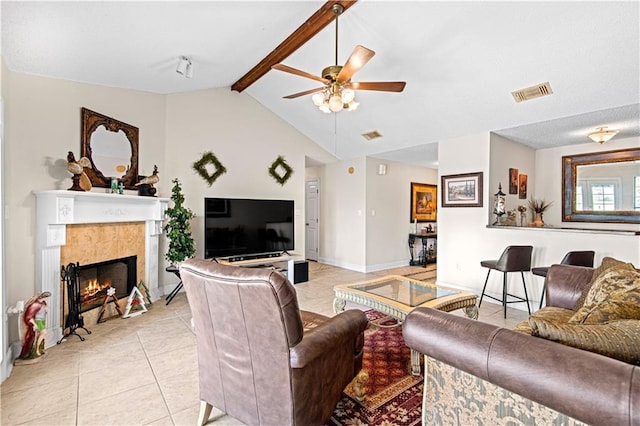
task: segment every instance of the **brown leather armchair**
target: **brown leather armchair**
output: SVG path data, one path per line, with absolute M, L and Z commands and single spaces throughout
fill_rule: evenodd
M 212 261 L 191 259 L 181 265 L 180 272 L 191 308 L 197 343 L 201 407 L 198 425 L 206 423 L 213 406 L 249 425 L 322 425 L 329 419 L 345 387 L 359 371 L 362 365 L 363 333 L 368 321 L 362 311 L 349 310 L 331 318 L 299 310 L 294 286 L 281 274 L 271 269 L 244 268 L 218 264 Z

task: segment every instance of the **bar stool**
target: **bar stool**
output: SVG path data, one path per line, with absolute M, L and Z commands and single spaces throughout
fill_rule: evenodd
M 498 260 L 489 260 L 481 261 L 481 266 L 489 268 L 478 306 L 480 307 L 484 296 L 502 303 L 504 311 L 504 317 L 506 320 L 506 313 L 507 303 L 515 303 L 526 302 L 529 314 L 531 314 L 526 286 L 524 278 L 524 272 L 531 270 L 531 258 L 533 246 L 508 246 L 504 251 Z M 503 283 L 502 300 L 489 295 L 485 295 L 485 292 L 491 270 L 495 270 L 503 272 Z M 521 272 L 525 296 L 524 298 L 511 294 L 507 292 L 507 272 Z M 518 300 L 507 301 L 508 295 Z
M 565 255 L 560 263 L 566 265 L 593 267 L 595 252 L 593 251 L 570 251 Z M 542 308 L 546 290 L 546 278 L 549 267 L 550 266 L 544 267 L 535 267 L 531 269 L 532 274 L 543 277 L 545 278 L 541 295 L 539 308 Z

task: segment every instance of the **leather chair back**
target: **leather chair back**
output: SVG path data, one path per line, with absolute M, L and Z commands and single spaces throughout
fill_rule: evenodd
M 495 269 L 504 272 L 508 272 L 529 271 L 531 268 L 531 259 L 533 247 L 531 246 L 519 246 L 514 245 L 506 247 L 496 264 Z
M 282 425 L 297 424 L 324 424 L 331 414 L 344 388 L 360 369 L 362 357 L 363 333 L 368 321 L 361 311 L 347 311 L 330 318 L 299 310 L 295 289 L 283 275 L 273 269 L 237 267 L 219 264 L 213 261 L 190 259 L 181 264 L 180 271 L 191 309 L 196 336 L 199 372 L 200 398 L 203 403 L 216 407 L 246 424 Z M 306 333 L 303 327 L 309 319 L 317 325 Z
M 593 267 L 595 251 L 570 251 L 562 258 L 561 264 L 578 266 Z

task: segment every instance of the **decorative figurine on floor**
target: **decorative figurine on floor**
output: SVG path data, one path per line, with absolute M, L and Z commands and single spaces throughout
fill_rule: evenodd
M 77 191 L 89 191 L 92 187 L 91 181 L 84 171 L 85 167 L 91 168 L 91 162 L 87 157 L 83 157 L 76 161 L 75 157 L 72 151 L 69 151 L 67 157 L 67 170 L 73 174 L 72 180 L 73 184 L 68 190 Z
M 44 355 L 44 339 L 46 332 L 46 322 L 47 306 L 46 299 L 51 296 L 50 292 L 46 291 L 32 298 L 27 301 L 23 315 L 23 322 L 26 329 L 22 349 L 19 358 L 16 362 L 16 365 L 23 364 L 27 364 Z M 21 360 L 24 362 L 19 362 Z
M 154 165 L 154 169 L 152 175 L 142 179 L 133 186 L 139 187 L 139 195 L 144 196 L 155 196 L 157 190 L 152 186 L 159 182 L 158 170 L 157 165 Z

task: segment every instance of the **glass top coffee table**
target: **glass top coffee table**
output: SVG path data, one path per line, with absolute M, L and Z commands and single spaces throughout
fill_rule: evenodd
M 380 278 L 356 283 L 338 285 L 334 287 L 335 298 L 333 307 L 335 313 L 344 311 L 347 301 L 369 307 L 396 319 L 400 326 L 410 311 L 418 307 L 428 307 L 447 312 L 463 309 L 466 316 L 476 320 L 478 316 L 477 301 L 477 295 L 471 292 L 454 289 L 428 282 L 413 279 L 398 275 L 389 275 Z M 411 356 L 412 374 L 420 375 L 420 354 L 412 350 Z

